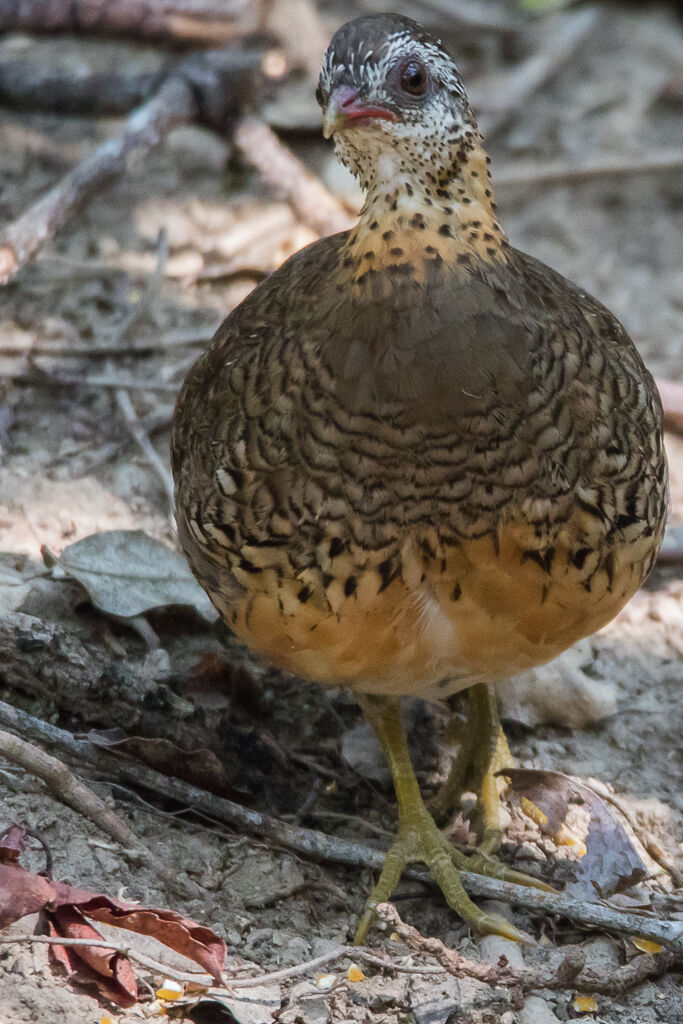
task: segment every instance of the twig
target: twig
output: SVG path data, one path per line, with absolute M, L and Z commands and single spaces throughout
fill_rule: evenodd
M 510 164 L 499 168 L 495 174 L 495 184 L 497 189 L 518 186 L 557 185 L 587 181 L 603 178 L 621 177 L 660 173 L 666 173 L 683 167 L 683 150 L 672 149 L 630 158 L 609 158 L 585 164 L 572 165 L 556 162 L 546 164 L 530 163 Z
M 585 968 L 585 951 L 576 946 L 565 949 L 560 965 L 552 972 L 536 967 L 512 967 L 506 963 L 491 965 L 472 960 L 445 946 L 440 939 L 423 937 L 418 930 L 402 921 L 395 907 L 388 903 L 378 905 L 377 914 L 386 927 L 395 932 L 412 950 L 432 956 L 449 973 L 457 977 L 471 977 L 487 984 L 519 989 L 523 992 L 538 989 L 558 990 L 573 989 L 583 992 L 607 995 L 618 995 L 641 983 L 647 978 L 655 977 L 670 971 L 683 971 L 683 956 L 679 953 L 666 953 L 638 956 L 627 965 L 610 969 L 608 977 L 604 972 Z
M 194 883 L 181 882 L 175 873 L 169 871 L 161 861 L 141 841 L 132 831 L 127 824 L 90 789 L 74 775 L 64 763 L 34 745 L 4 731 L 0 731 L 0 753 L 9 760 L 42 779 L 57 798 L 97 825 L 100 829 L 126 848 L 135 852 L 175 891 L 185 896 L 190 894 L 195 897 L 203 895 L 201 889 Z
M 265 123 L 255 117 L 245 117 L 238 122 L 235 132 L 235 141 L 248 162 L 258 170 L 266 182 L 284 194 L 301 220 L 321 236 L 348 229 L 355 219 L 340 202 L 327 189 L 318 178 L 311 174 Z
M 117 389 L 115 393 L 116 402 L 129 432 L 138 445 L 150 466 L 155 472 L 161 483 L 168 502 L 169 517 L 173 522 L 174 489 L 173 480 L 167 467 L 158 454 L 152 443 L 148 434 L 136 413 L 127 390 Z
M 251 0 L 118 0 L 114 3 L 103 3 L 99 0 L 51 0 L 47 8 L 44 0 L 1 0 L 0 5 L 0 31 L 59 32 L 83 32 L 118 37 L 125 35 L 134 38 L 182 40 L 210 42 L 214 45 L 257 28 L 261 4 Z
M 343 906 L 349 907 L 349 900 L 345 893 L 335 884 L 325 879 L 307 879 L 306 881 L 288 885 L 275 892 L 255 894 L 245 900 L 245 908 L 250 909 L 265 909 L 296 896 L 309 893 L 315 890 L 326 892 L 333 897 Z
M 503 81 L 499 82 L 496 95 L 501 97 L 501 104 L 484 122 L 485 134 L 488 143 L 507 123 L 511 116 L 519 112 L 525 101 L 545 83 L 573 54 L 590 33 L 595 30 L 601 13 L 598 7 L 587 7 L 570 13 L 547 19 L 544 41 L 537 52 L 527 59 L 516 69 L 505 76 Z
M 129 432 L 161 482 L 168 504 L 168 513 L 172 525 L 174 522 L 174 485 L 168 466 L 161 460 L 135 410 L 128 392 L 124 387 L 115 390 L 115 400 Z M 118 334 L 118 339 L 123 343 L 129 338 L 132 331 L 149 309 L 160 290 L 168 257 L 167 231 L 163 228 L 159 233 L 157 244 L 158 257 L 155 272 L 148 280 L 139 300 L 132 308 Z
M 73 939 L 40 935 L 21 935 L 0 938 L 0 945 L 43 943 L 74 947 L 95 946 L 121 953 L 148 969 L 182 983 L 206 984 L 211 995 L 229 995 L 234 988 L 253 988 L 285 981 L 320 968 L 341 959 L 363 960 L 386 970 L 413 975 L 443 975 L 446 971 L 440 967 L 403 965 L 384 958 L 362 947 L 340 946 L 309 961 L 273 972 L 247 977 L 232 978 L 223 976 L 225 988 L 211 987 L 211 977 L 201 972 L 188 972 L 174 968 L 137 951 L 128 944 L 104 939 Z
M 105 768 L 114 778 L 129 785 L 142 787 L 201 811 L 212 818 L 248 834 L 255 834 L 275 844 L 316 860 L 379 870 L 383 866 L 384 852 L 359 842 L 326 835 L 311 829 L 299 828 L 207 792 L 181 780 L 163 775 L 141 764 L 126 762 L 75 738 L 70 734 L 0 702 L 0 723 L 19 732 L 36 729 L 41 737 L 71 755 Z M 536 913 L 564 916 L 582 924 L 606 930 L 637 935 L 654 941 L 678 953 L 683 952 L 683 921 L 661 919 L 645 914 L 627 913 L 601 902 L 592 903 L 564 894 L 552 894 L 468 872 L 462 872 L 462 882 L 470 895 L 503 900 L 526 908 Z M 429 881 L 424 871 L 409 869 L 404 875 L 422 881 Z
M 147 152 L 158 145 L 173 127 L 199 121 L 222 131 L 247 98 L 252 98 L 256 84 L 262 77 L 262 54 L 253 52 L 237 53 L 227 50 L 208 52 L 186 58 L 177 65 L 153 96 L 129 115 L 120 134 L 105 141 L 27 211 L 5 228 L 0 241 L 0 284 L 6 284 L 68 220 L 107 184 L 125 172 L 133 155 Z M 0 27 L 2 23 L 2 5 L 0 0 Z
M 112 950 L 128 957 L 142 966 L 157 973 L 182 983 L 195 982 L 209 986 L 211 982 L 210 976 L 201 972 L 187 972 L 179 970 L 154 959 L 134 949 L 127 943 L 110 941 L 105 938 L 99 940 L 44 936 L 46 935 L 20 935 L 18 936 L 0 936 L 0 945 L 11 945 L 15 943 L 28 944 L 36 943 L 50 945 L 60 945 L 66 947 L 94 947 Z
M 123 134 L 106 141 L 33 206 L 3 230 L 0 251 L 0 284 L 6 284 L 17 272 L 66 221 L 107 183 L 124 172 L 132 153 L 145 152 L 159 144 L 171 128 L 191 121 L 197 116 L 198 108 L 190 83 L 178 76 L 166 81 L 157 94 L 128 118 Z
M 101 375 L 82 377 L 67 375 L 49 376 L 45 373 L 35 372 L 41 368 L 35 365 L 33 372 L 4 373 L 0 372 L 0 379 L 8 379 L 16 383 L 37 387 L 45 387 L 52 388 L 75 387 L 114 390 L 123 388 L 128 391 L 145 391 L 176 395 L 178 390 L 178 385 L 156 381 L 142 381 L 134 379 L 126 379 L 114 378 Z

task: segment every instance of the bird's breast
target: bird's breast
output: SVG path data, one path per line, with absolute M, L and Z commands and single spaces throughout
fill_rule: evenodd
M 284 559 L 275 565 L 266 552 L 242 574 L 243 597 L 222 605 L 220 593 L 212 598 L 242 640 L 276 666 L 320 683 L 341 684 L 366 692 L 441 697 L 478 682 L 509 676 L 544 662 L 608 622 L 635 592 L 650 564 L 654 541 L 648 537 L 608 544 L 596 533 L 592 547 L 586 550 L 587 530 L 597 529 L 580 510 L 555 537 L 552 547 L 539 549 L 532 531 L 522 522 L 504 524 L 497 533 L 458 542 L 442 540 L 433 530 L 410 538 L 391 554 L 348 546 L 321 565 L 293 576 Z

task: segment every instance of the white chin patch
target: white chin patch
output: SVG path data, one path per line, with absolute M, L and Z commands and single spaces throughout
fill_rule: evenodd
M 380 155 L 377 161 L 377 175 L 380 180 L 389 181 L 393 180 L 397 172 L 397 165 L 394 153 L 388 152 Z

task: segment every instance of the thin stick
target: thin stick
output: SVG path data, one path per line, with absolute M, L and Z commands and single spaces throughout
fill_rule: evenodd
M 174 485 L 168 466 L 161 460 L 135 410 L 127 389 L 120 388 L 115 391 L 115 399 L 128 430 L 161 483 L 168 502 L 168 512 L 171 523 L 174 524 Z M 157 244 L 157 265 L 154 273 L 148 280 L 139 300 L 130 312 L 119 332 L 118 337 L 122 343 L 128 339 L 133 329 L 145 315 L 160 292 L 168 256 L 167 232 L 163 227 L 159 234 Z
M 495 175 L 496 189 L 519 186 L 556 185 L 579 183 L 603 178 L 614 178 L 661 173 L 665 173 L 683 168 L 683 149 L 670 149 L 627 159 L 607 158 L 584 164 L 573 165 L 557 162 L 542 164 L 521 163 L 516 166 L 512 164 L 500 166 Z
M 380 904 L 377 909 L 378 916 L 387 927 L 392 929 L 411 949 L 431 956 L 451 974 L 457 977 L 468 976 L 489 984 L 520 989 L 524 992 L 537 989 L 561 990 L 569 989 L 606 995 L 619 995 L 649 978 L 671 971 L 683 971 L 683 955 L 673 953 L 638 956 L 627 965 L 610 969 L 609 974 L 585 968 L 585 954 L 581 947 L 570 947 L 564 951 L 563 960 L 553 972 L 537 967 L 512 967 L 506 964 L 489 965 L 472 960 L 445 946 L 440 939 L 423 937 L 418 930 L 402 921 L 392 904 Z
M 320 968 L 343 958 L 366 961 L 387 970 L 412 975 L 442 975 L 447 972 L 442 967 L 424 966 L 405 966 L 383 958 L 362 947 L 339 946 L 309 961 L 276 971 L 255 976 L 234 978 L 223 977 L 225 988 L 210 987 L 209 994 L 218 995 L 229 995 L 234 988 L 253 988 L 285 981 Z M 9 937 L 0 937 L 0 945 L 25 944 L 35 943 L 61 945 L 67 947 L 96 947 L 118 952 L 147 968 L 179 982 L 211 985 L 212 978 L 204 973 L 182 971 L 142 954 L 127 944 L 104 939 L 72 939 L 39 935 L 22 935 Z
M 6 226 L 0 241 L 0 284 L 6 284 L 67 221 L 109 182 L 125 173 L 134 154 L 146 153 L 158 145 L 174 127 L 198 121 L 224 131 L 228 116 L 232 117 L 245 102 L 252 99 L 258 82 L 264 80 L 263 53 L 255 51 L 234 51 L 227 49 L 191 55 L 177 64 L 152 97 L 129 115 L 120 134 L 102 143 L 51 190 L 17 219 Z M 0 26 L 2 22 L 2 7 L 0 3 Z
M 104 832 L 126 848 L 137 853 L 146 864 L 150 867 L 175 891 L 185 896 L 191 894 L 196 897 L 203 895 L 202 890 L 194 883 L 184 883 L 159 860 L 132 831 L 127 824 L 88 787 L 78 779 L 64 763 L 34 745 L 4 731 L 0 731 L 0 753 L 8 759 L 44 781 L 53 795 L 94 823 Z
M 194 121 L 199 111 L 190 83 L 179 76 L 173 76 L 164 83 L 157 94 L 130 115 L 121 134 L 106 141 L 23 214 L 4 229 L 0 246 L 0 284 L 6 284 L 68 220 L 78 210 L 107 183 L 124 172 L 133 154 L 148 151 L 159 144 L 171 128 Z
M 209 986 L 212 980 L 209 975 L 199 972 L 189 972 L 181 971 L 135 950 L 128 943 L 116 942 L 105 939 L 79 939 L 56 937 L 41 935 L 0 937 L 0 945 L 10 945 L 16 943 L 35 943 L 49 945 L 58 945 L 66 947 L 94 947 L 108 949 L 122 954 L 143 966 L 157 973 L 182 983 L 193 982 Z
M 42 742 L 49 742 L 71 756 L 103 768 L 115 779 L 130 786 L 140 786 L 167 798 L 172 798 L 244 833 L 260 836 L 280 846 L 319 861 L 380 870 L 384 861 L 384 852 L 359 842 L 326 835 L 311 829 L 299 828 L 207 792 L 178 779 L 167 777 L 141 764 L 127 762 L 74 737 L 70 734 L 0 701 L 0 723 L 16 731 L 40 736 Z M 536 913 L 567 917 L 579 923 L 605 930 L 637 935 L 654 941 L 678 953 L 683 952 L 683 921 L 662 919 L 642 914 L 623 912 L 605 903 L 593 903 L 564 894 L 552 894 L 468 872 L 462 872 L 462 882 L 470 895 L 502 900 L 531 910 Z M 431 881 L 423 870 L 409 869 L 404 875 L 421 881 Z
M 249 163 L 257 169 L 266 182 L 284 194 L 301 220 L 321 236 L 349 229 L 355 219 L 337 198 L 333 196 L 318 178 L 311 174 L 297 157 L 280 141 L 275 133 L 262 121 L 253 117 L 245 117 L 238 122 L 235 132 L 235 141 Z

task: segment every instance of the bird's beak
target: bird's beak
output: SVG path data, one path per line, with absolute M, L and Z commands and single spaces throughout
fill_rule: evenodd
M 323 113 L 323 134 L 326 139 L 330 137 L 347 126 L 349 122 L 361 119 L 381 118 L 394 121 L 397 115 L 385 107 L 369 104 L 361 99 L 358 91 L 350 86 L 343 85 L 337 87 L 333 92 Z

